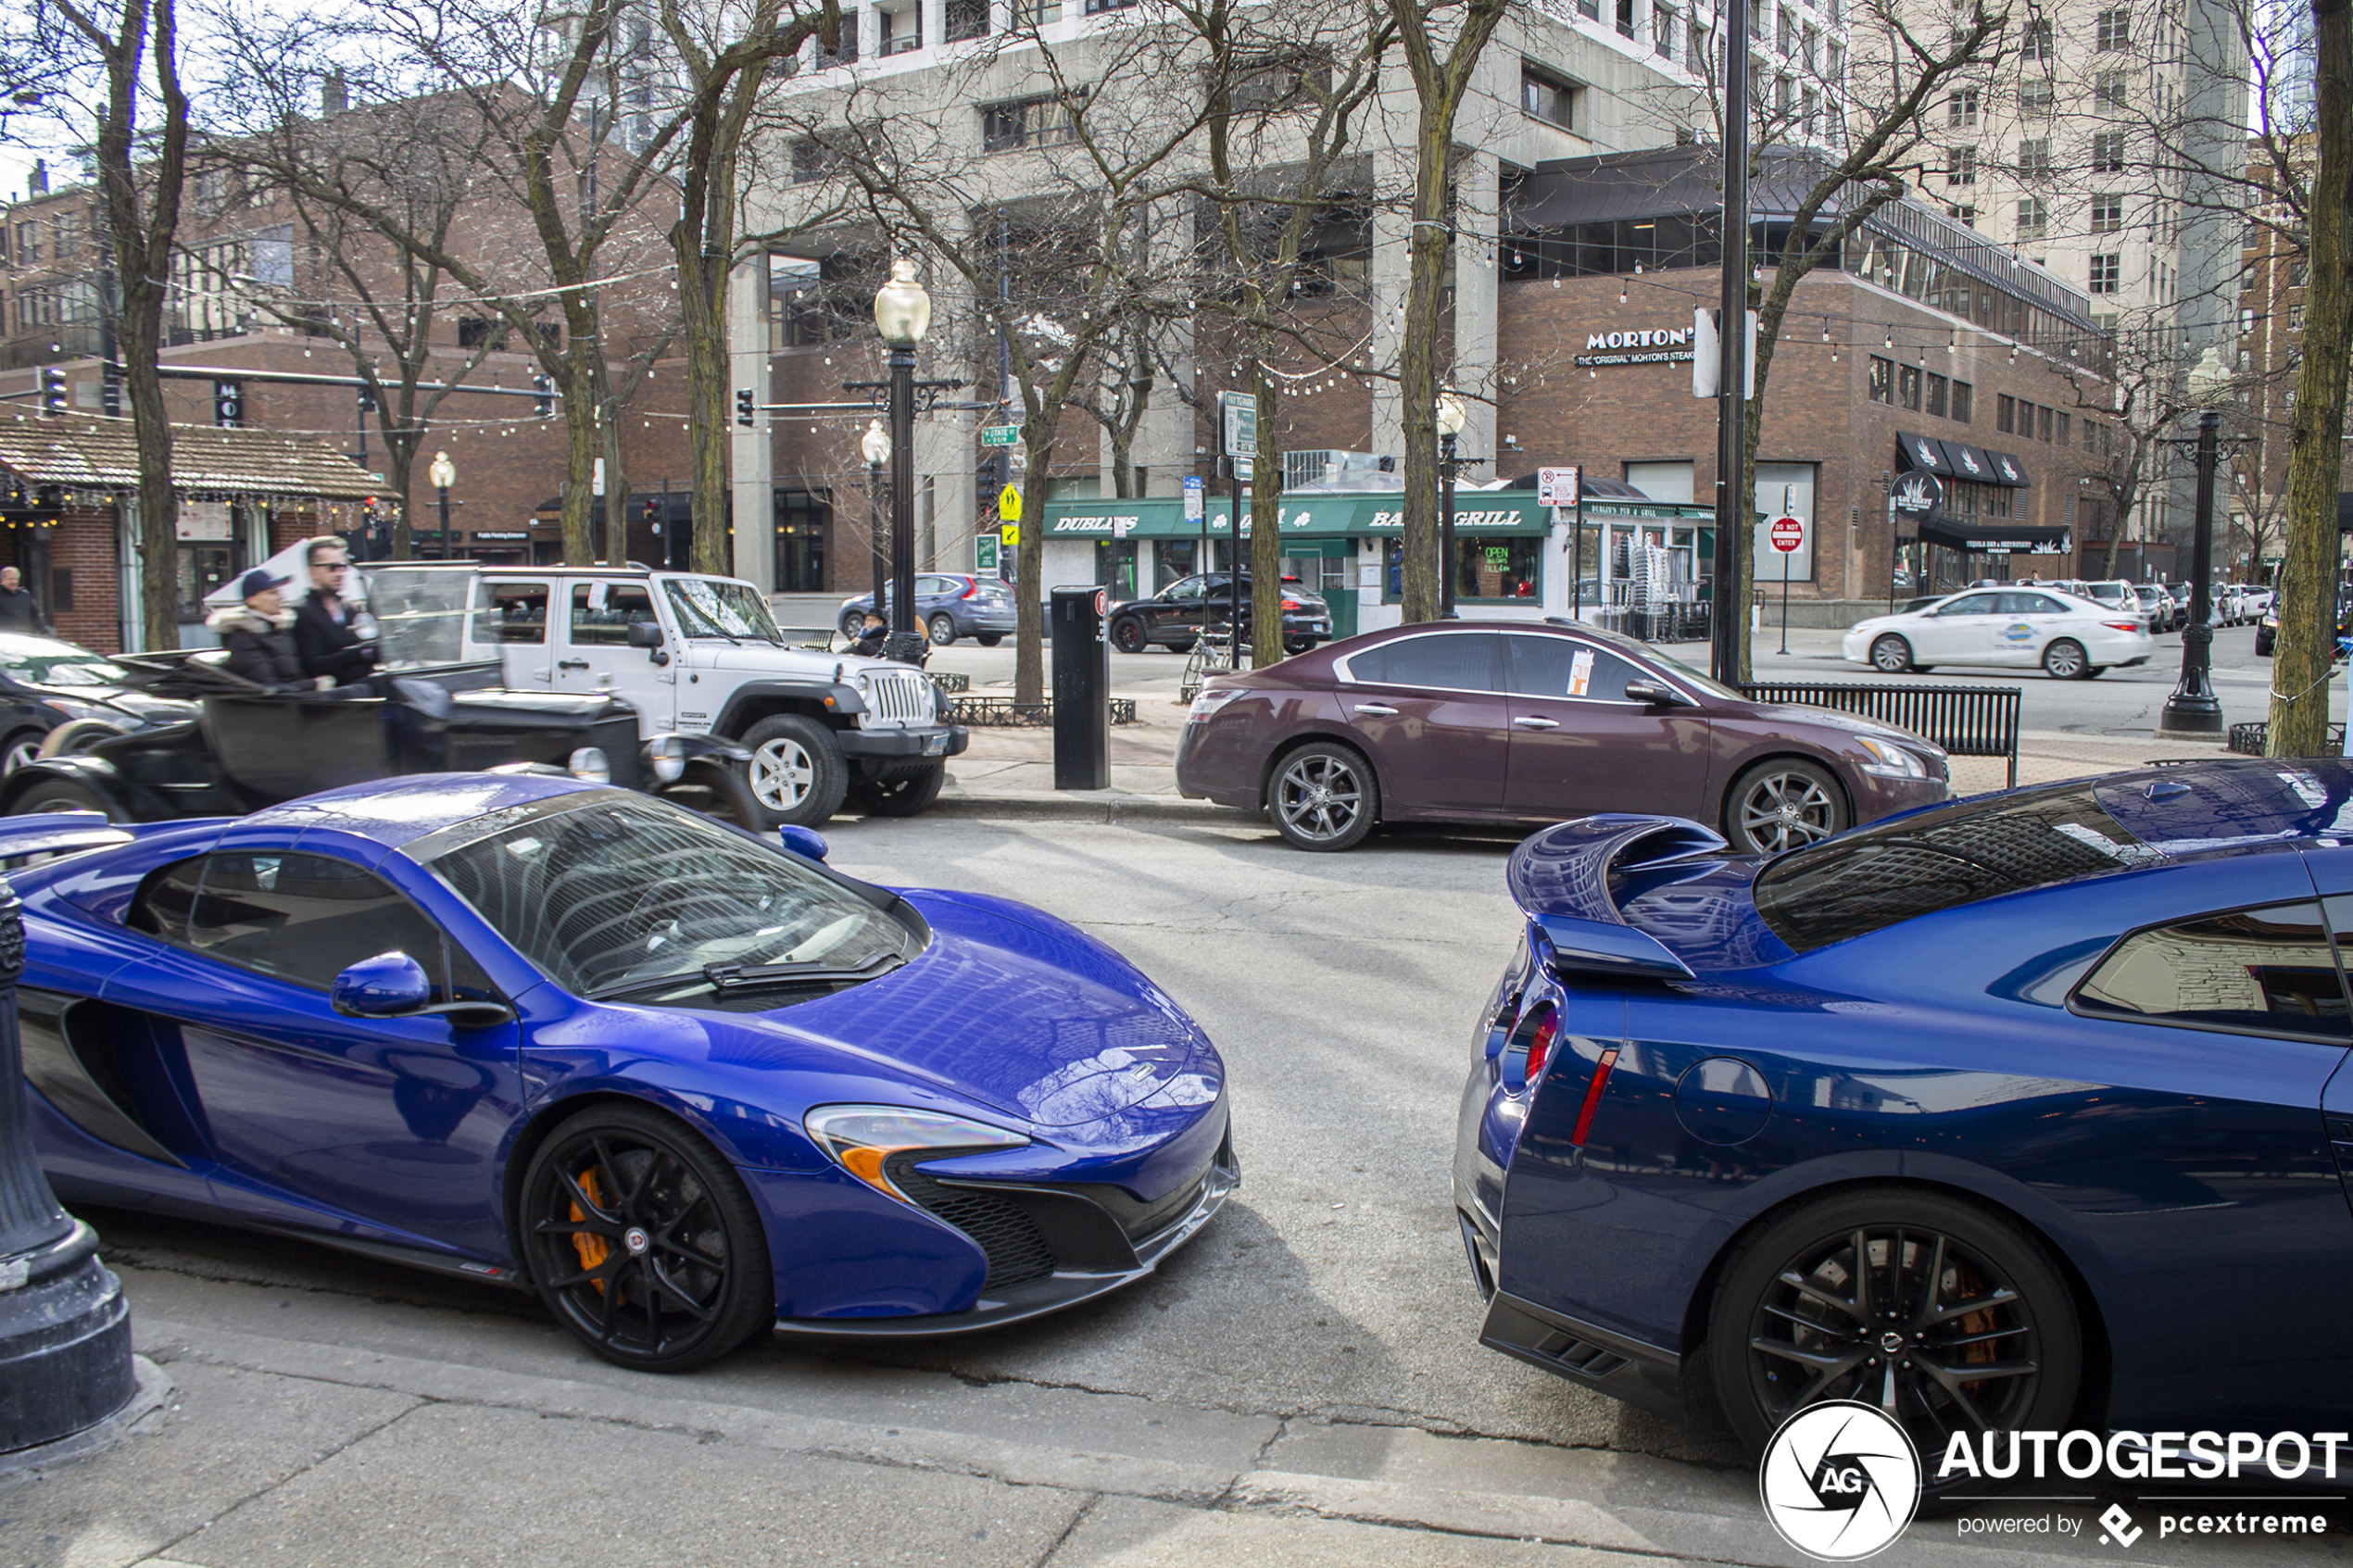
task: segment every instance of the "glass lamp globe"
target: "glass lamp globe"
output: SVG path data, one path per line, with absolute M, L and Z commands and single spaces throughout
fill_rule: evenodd
M 861 455 L 870 466 L 878 466 L 888 462 L 891 453 L 891 443 L 881 420 L 877 418 L 871 421 L 860 443 Z
M 455 466 L 446 451 L 437 451 L 429 470 L 429 476 L 435 488 L 446 490 L 454 486 L 457 475 Z
M 1449 437 L 1458 436 L 1467 424 L 1467 412 L 1451 387 L 1441 390 L 1435 403 L 1435 420 L 1440 433 Z
M 885 341 L 895 345 L 912 345 L 920 342 L 927 330 L 931 314 L 931 299 L 917 279 L 914 260 L 902 257 L 892 261 L 890 280 L 875 294 L 874 313 L 878 331 Z

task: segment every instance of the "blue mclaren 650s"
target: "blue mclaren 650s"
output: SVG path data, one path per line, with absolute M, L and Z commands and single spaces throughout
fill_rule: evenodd
M 1821 1399 L 1863 1400 L 1894 1416 L 1930 1457 L 1994 1431 L 2343 1433 L 2353 1409 L 2352 1020 L 2344 965 L 2353 940 L 2353 763 L 2323 759 L 2200 761 L 1934 804 L 1769 859 L 1730 856 L 1712 831 L 1673 817 L 1601 816 L 1544 830 L 1514 852 L 1507 872 L 1526 934 L 1480 1020 L 1458 1123 L 1453 1186 L 1491 1347 L 1598 1391 L 1679 1417 L 1713 1407 L 1754 1452 L 1790 1414 Z
M 936 1336 L 992 1327 L 1074 1305 L 1138 1280 L 1201 1229 L 1238 1183 L 1221 1058 L 1189 1017 L 1129 962 L 1069 924 L 1025 905 L 960 892 L 885 890 L 830 871 L 816 834 L 786 827 L 781 846 L 639 795 L 540 775 L 409 777 L 315 795 L 242 818 L 123 826 L 73 812 L 0 820 L 0 860 L 22 899 L 28 948 L 19 1021 L 40 1161 L 65 1199 L 226 1222 L 533 1291 L 594 1353 L 635 1369 L 684 1371 L 769 1331 L 803 1336 Z

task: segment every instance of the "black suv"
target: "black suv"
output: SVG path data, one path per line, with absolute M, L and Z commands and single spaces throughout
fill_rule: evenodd
M 1223 632 L 1233 624 L 1232 579 L 1228 573 L 1186 576 L 1152 596 L 1118 604 L 1110 611 L 1110 635 L 1113 646 L 1124 653 L 1137 653 L 1156 643 L 1180 652 L 1189 650 L 1201 635 L 1205 616 Z M 1282 616 L 1284 653 L 1301 653 L 1331 637 L 1331 617 L 1326 602 L 1304 590 L 1297 577 L 1283 578 Z M 1253 605 L 1248 580 L 1244 580 L 1239 608 L 1246 635 Z

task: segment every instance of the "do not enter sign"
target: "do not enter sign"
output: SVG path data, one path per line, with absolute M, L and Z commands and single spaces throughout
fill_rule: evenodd
M 1803 546 L 1805 540 L 1805 525 L 1799 518 L 1783 516 L 1775 520 L 1770 528 L 1769 540 L 1775 549 L 1785 554 L 1795 552 Z

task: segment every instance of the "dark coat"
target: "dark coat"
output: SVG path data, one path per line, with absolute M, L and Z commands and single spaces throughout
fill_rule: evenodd
M 0 632 L 25 633 L 50 633 L 52 629 L 34 596 L 27 590 L 0 588 Z
M 207 626 L 217 633 L 230 654 L 225 666 L 230 672 L 274 690 L 316 690 L 316 682 L 305 676 L 289 615 L 274 621 L 243 604 L 219 609 L 207 619 Z
M 375 653 L 364 646 L 351 625 L 348 610 L 344 621 L 335 620 L 330 604 L 336 596 L 329 590 L 315 590 L 296 604 L 293 632 L 304 674 L 314 677 L 323 675 L 332 677 L 337 685 L 348 685 L 366 680 L 375 661 Z

